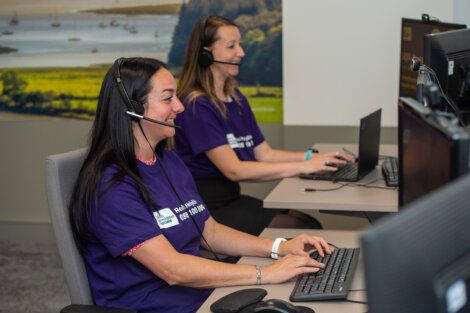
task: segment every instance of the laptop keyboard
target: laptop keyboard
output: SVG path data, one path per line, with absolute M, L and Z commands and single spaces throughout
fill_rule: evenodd
M 339 179 L 353 180 L 354 179 L 358 176 L 358 163 L 346 163 L 346 164 L 338 168 L 338 170 L 334 172 L 327 172 L 325 175 L 321 175 L 332 180 Z
M 306 274 L 298 276 L 295 286 L 290 296 L 290 301 L 308 301 L 319 300 L 342 299 L 346 298 L 357 264 L 360 248 L 336 248 L 333 253 L 322 258 L 316 251 L 311 254 L 311 257 L 320 262 L 325 264 L 325 268 L 316 273 Z

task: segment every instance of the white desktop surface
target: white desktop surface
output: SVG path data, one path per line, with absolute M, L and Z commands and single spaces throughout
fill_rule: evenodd
M 359 187 L 360 186 L 346 186 L 337 190 L 308 192 L 302 190 L 306 188 L 310 188 L 319 190 L 337 188 L 340 184 L 327 181 L 301 179 L 297 177 L 284 178 L 271 192 L 264 200 L 263 204 L 264 208 L 286 209 L 321 210 L 350 211 L 398 212 L 398 188 L 383 189 Z M 376 181 L 369 186 L 377 186 L 386 187 L 385 183 L 382 176 L 380 164 L 374 170 L 358 182 L 351 184 L 367 184 L 373 181 Z M 357 145 L 345 144 L 320 144 L 315 146 L 321 151 L 341 151 L 343 147 L 357 154 Z M 397 156 L 397 145 L 380 145 L 380 155 Z

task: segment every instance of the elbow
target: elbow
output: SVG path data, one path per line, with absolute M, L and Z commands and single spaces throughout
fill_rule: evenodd
M 223 172 L 222 172 L 225 177 L 231 181 L 236 182 L 238 182 L 244 179 L 241 177 L 239 172 L 235 170 L 228 170 Z
M 168 285 L 173 286 L 180 285 L 184 285 L 185 283 L 185 281 L 183 279 L 183 275 L 175 271 L 173 271 L 170 269 L 166 271 L 165 270 L 162 274 L 161 272 L 160 278 L 164 280 Z

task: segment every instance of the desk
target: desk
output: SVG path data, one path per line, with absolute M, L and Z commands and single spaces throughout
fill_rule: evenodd
M 339 185 L 332 182 L 301 179 L 297 177 L 284 178 L 271 192 L 264 200 L 263 205 L 266 208 L 296 209 L 311 210 L 350 211 L 398 212 L 398 189 L 382 189 L 366 188 L 355 186 L 347 186 L 338 190 L 330 191 L 304 192 L 302 188 L 327 189 L 336 187 Z M 343 147 L 353 152 L 357 152 L 357 145 L 343 144 L 320 144 L 315 146 L 321 151 L 340 151 Z M 385 182 L 382 179 L 381 166 L 377 166 L 372 172 L 362 179 L 359 183 L 366 183 L 378 178 L 380 179 L 371 185 L 385 186 Z M 380 145 L 380 155 L 397 156 L 397 145 Z
M 280 236 L 287 237 L 293 237 L 302 232 L 309 232 L 323 237 L 328 241 L 340 247 L 359 247 L 358 238 L 359 232 L 355 231 L 338 231 L 316 230 L 284 229 L 272 229 L 266 228 L 260 236 L 275 238 Z M 265 289 L 268 293 L 264 299 L 278 298 L 287 301 L 294 286 L 295 279 L 282 284 L 269 285 L 228 287 L 217 288 L 197 312 L 202 313 L 209 313 L 211 304 L 223 296 L 238 290 L 242 289 L 259 287 Z M 293 303 L 297 305 L 308 306 L 314 309 L 316 313 L 342 312 L 349 313 L 363 313 L 367 311 L 367 305 L 336 300 L 336 301 L 296 302 Z M 365 282 L 362 257 L 361 253 L 355 275 L 350 289 L 354 290 L 359 289 L 365 289 Z M 264 265 L 273 261 L 267 258 L 248 257 L 244 257 L 240 259 L 239 263 L 254 264 Z M 366 301 L 365 291 L 351 291 L 348 296 L 349 300 Z

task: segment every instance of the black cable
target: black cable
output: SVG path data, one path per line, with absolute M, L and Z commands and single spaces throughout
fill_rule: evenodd
M 322 192 L 335 191 L 347 186 L 350 187 L 357 187 L 381 189 L 390 190 L 396 190 L 397 188 L 398 187 L 377 186 L 371 186 L 369 185 L 379 180 L 378 178 L 366 183 L 362 184 L 356 183 L 342 183 L 338 181 L 332 181 L 333 185 L 334 184 L 340 185 L 337 187 L 329 188 L 325 189 L 309 188 L 303 188 L 302 190 L 306 192 L 315 192 L 317 191 Z
M 368 212 L 362 211 L 363 214 L 366 219 L 368 220 L 369 224 L 373 225 L 372 224 L 373 222 L 369 215 L 366 213 Z
M 194 218 L 191 213 L 188 210 L 188 214 L 193 222 L 200 236 L 207 246 L 209 250 L 214 256 L 216 260 L 220 262 L 221 261 L 217 255 L 213 250 L 205 238 L 202 232 Z M 157 163 L 159 164 L 167 180 L 170 185 L 173 192 L 176 196 L 182 205 L 184 205 L 184 203 L 181 198 L 179 194 L 173 184 L 165 168 L 164 168 L 162 160 L 160 159 L 161 160 Z M 157 157 L 155 151 L 147 138 L 147 137 L 141 125 L 140 121 L 139 120 L 138 124 L 141 131 L 152 152 L 155 157 L 156 159 Z
M 346 186 L 347 185 L 339 185 L 341 186 L 330 188 L 323 189 L 319 189 L 315 188 L 314 190 L 311 191 L 331 191 L 338 190 Z M 309 190 L 307 187 L 306 190 Z
M 328 245 L 329 245 L 333 247 L 333 248 L 340 249 L 339 247 L 332 243 L 328 242 L 327 241 Z
M 361 301 L 346 299 L 344 299 L 344 301 L 353 303 L 364 304 L 368 304 L 368 302 L 366 301 Z
M 437 83 L 440 90 L 442 96 L 446 101 L 450 107 L 454 110 L 455 114 L 459 121 L 461 125 L 461 126 L 465 127 L 465 124 L 461 117 L 461 113 L 457 106 L 455 104 L 444 92 L 436 73 L 435 72 L 432 68 L 424 64 L 421 65 L 432 75 L 434 79 Z
M 339 184 L 342 186 L 356 187 L 371 188 L 380 189 L 391 190 L 395 190 L 398 188 L 396 187 L 377 186 L 371 186 L 369 185 L 379 180 L 377 178 L 369 182 L 363 184 L 357 183 L 346 183 L 334 182 L 332 183 Z
M 351 289 L 348 291 L 352 292 L 351 291 L 353 292 L 366 291 L 366 289 Z
M 208 242 L 205 238 L 202 232 L 194 218 L 189 210 L 188 209 L 188 214 L 193 222 L 201 237 L 207 246 L 209 250 L 214 256 L 216 260 L 220 262 L 221 261 Z M 179 194 L 173 184 L 162 163 L 163 163 L 161 159 L 158 163 L 162 169 L 163 172 L 173 191 L 183 206 L 184 204 Z

